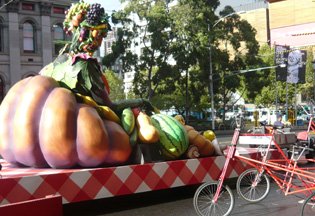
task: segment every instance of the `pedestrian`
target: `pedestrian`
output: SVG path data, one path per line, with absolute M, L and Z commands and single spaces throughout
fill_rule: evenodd
M 275 121 L 273 126 L 276 128 L 283 128 L 284 124 L 282 121 L 282 115 L 283 114 L 279 113 L 277 115 L 277 120 Z

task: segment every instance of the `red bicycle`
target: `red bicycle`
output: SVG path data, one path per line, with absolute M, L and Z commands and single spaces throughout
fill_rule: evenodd
M 229 163 L 232 158 L 236 158 L 254 167 L 245 171 L 239 176 L 236 184 L 236 188 L 239 195 L 244 199 L 250 202 L 258 202 L 264 199 L 268 194 L 270 190 L 270 179 L 271 177 L 285 195 L 296 194 L 304 194 L 306 198 L 303 204 L 301 211 L 301 216 L 315 215 L 315 176 L 314 167 L 301 167 L 297 164 L 304 162 L 315 163 L 314 159 L 303 159 L 302 157 L 306 151 L 314 151 L 310 147 L 294 145 L 289 149 L 290 158 L 287 155 L 276 141 L 274 134 L 240 134 L 240 130 L 236 129 L 234 133 L 231 145 L 229 146 L 224 167 L 217 182 L 207 182 L 201 185 L 195 193 L 193 201 L 194 207 L 199 216 L 219 215 L 225 216 L 231 214 L 234 204 L 234 196 L 231 190 L 228 186 L 223 184 Z M 247 136 L 256 136 L 261 138 L 258 143 L 252 143 L 256 145 L 261 144 L 257 149 L 261 156 L 261 160 L 249 158 L 243 155 L 237 154 L 236 147 L 240 138 Z M 281 154 L 281 159 L 269 159 L 271 151 L 277 151 Z

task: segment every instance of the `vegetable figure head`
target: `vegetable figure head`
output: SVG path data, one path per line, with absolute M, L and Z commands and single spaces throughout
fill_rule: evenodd
M 74 54 L 81 53 L 86 53 L 92 56 L 93 54 L 101 45 L 103 38 L 107 36 L 107 32 L 111 29 L 110 25 L 108 21 L 109 16 L 105 12 L 104 8 L 102 8 L 100 4 L 96 3 L 91 5 L 82 1 L 79 2 L 72 5 L 69 10 L 66 11 L 66 15 L 65 19 L 63 23 L 65 32 L 72 35 L 72 40 L 68 48 L 70 53 Z

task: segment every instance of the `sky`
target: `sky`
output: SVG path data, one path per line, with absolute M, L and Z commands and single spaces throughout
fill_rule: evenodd
M 121 5 L 120 0 L 86 0 L 84 1 L 91 4 L 94 3 L 100 3 L 105 10 L 108 15 L 111 15 L 112 11 L 115 10 L 117 11 L 121 9 Z M 260 1 L 258 0 L 220 0 L 220 7 L 218 8 L 222 8 L 226 5 L 237 6 L 235 7 L 242 5 L 257 1 Z M 104 49 L 100 49 L 102 50 Z M 104 51 L 100 51 L 102 52 Z
M 108 10 L 107 13 L 109 13 L 109 11 L 116 10 L 122 9 L 121 8 L 121 4 L 119 0 L 85 0 L 85 2 L 92 3 L 99 3 L 106 9 L 104 10 Z M 225 5 L 238 6 L 254 2 L 259 0 L 220 0 L 221 4 L 220 7 L 222 7 Z
M 92 4 L 93 3 L 100 3 L 105 10 L 105 12 L 109 15 L 111 15 L 112 11 L 115 10 L 117 11 L 121 9 L 121 4 L 119 0 L 84 0 L 84 2 Z M 100 49 L 100 53 L 102 57 L 104 54 L 104 43 L 102 43 L 102 45 Z
M 250 3 L 255 2 L 254 0 L 236 0 L 238 1 L 234 0 L 220 0 L 221 5 L 225 5 L 238 6 Z
M 104 8 L 107 14 L 110 14 L 112 10 L 116 10 L 116 11 L 120 9 L 121 9 L 121 4 L 119 0 L 85 0 L 85 2 L 90 3 L 100 3 Z
M 226 5 L 230 5 L 231 6 L 236 10 L 237 10 L 236 8 L 242 5 L 244 5 L 255 2 L 257 2 L 260 0 L 220 0 L 220 5 L 218 9 L 219 11 L 223 9 Z

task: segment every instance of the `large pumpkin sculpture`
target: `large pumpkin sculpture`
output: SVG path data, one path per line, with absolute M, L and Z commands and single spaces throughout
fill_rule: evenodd
M 78 165 L 86 167 L 91 167 L 103 165 L 121 164 L 128 160 L 131 153 L 131 147 L 129 141 L 129 137 L 119 124 L 114 122 L 101 119 L 95 108 L 87 105 L 77 103 L 74 94 L 69 90 L 65 88 L 59 87 L 58 83 L 52 78 L 38 75 L 38 76 L 27 78 L 15 84 L 9 91 L 2 103 L 0 109 L 0 154 L 9 162 L 34 167 L 41 167 L 68 168 Z

